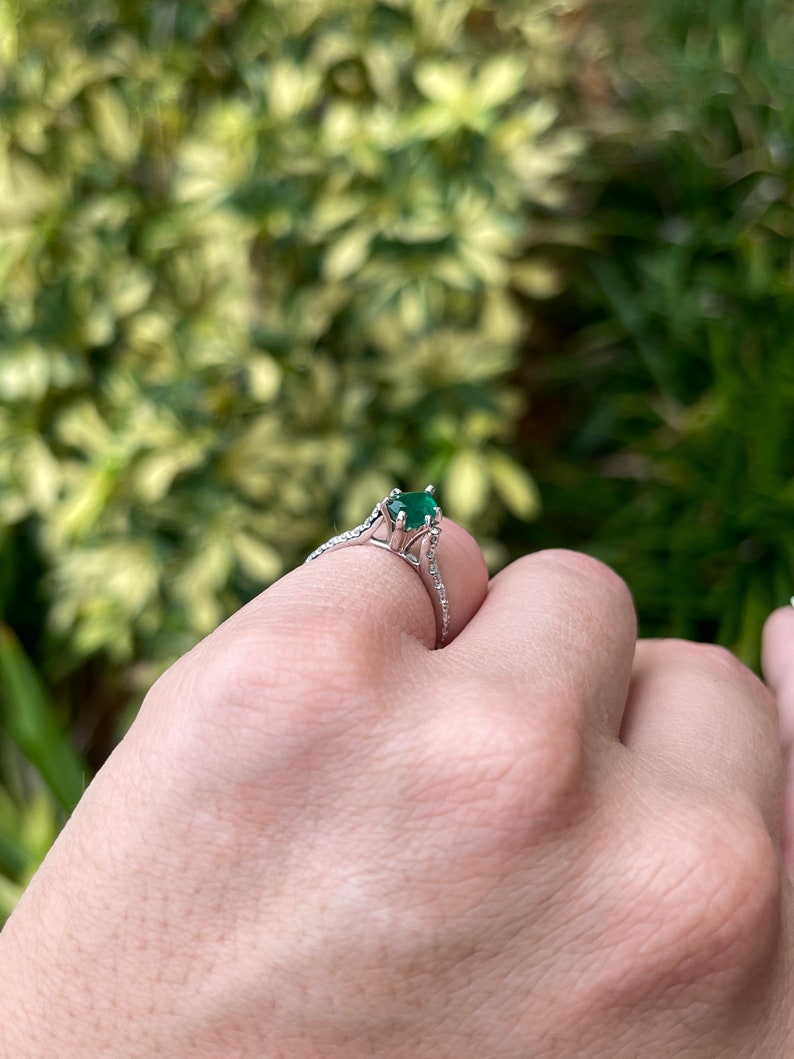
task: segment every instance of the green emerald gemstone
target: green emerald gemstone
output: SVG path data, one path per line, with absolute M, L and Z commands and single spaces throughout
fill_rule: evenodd
M 394 523 L 403 510 L 406 514 L 406 529 L 417 529 L 423 527 L 427 516 L 435 518 L 439 509 L 432 495 L 426 492 L 408 492 L 390 498 L 387 503 L 387 509 Z

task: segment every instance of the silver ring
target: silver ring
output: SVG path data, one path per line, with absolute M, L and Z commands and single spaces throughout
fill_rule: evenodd
M 404 492 L 396 488 L 374 507 L 370 515 L 358 526 L 331 538 L 311 553 L 304 562 L 309 562 L 334 549 L 354 545 L 370 544 L 386 549 L 408 562 L 419 575 L 433 604 L 436 621 L 436 648 L 443 646 L 448 634 L 450 617 L 448 600 L 437 562 L 437 551 L 441 533 L 442 510 L 435 500 L 434 487 L 430 485 L 422 492 Z

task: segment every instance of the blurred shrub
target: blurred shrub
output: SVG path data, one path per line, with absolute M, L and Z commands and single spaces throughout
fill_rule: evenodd
M 505 508 L 526 519 L 537 506 L 532 479 L 507 453 L 523 403 L 508 381 L 524 326 L 515 292 L 554 293 L 558 280 L 552 266 L 531 252 L 534 219 L 557 208 L 583 140 L 556 120 L 570 61 L 560 21 L 569 4 L 418 0 L 114 3 L 0 2 L 0 292 L 0 546 L 6 556 L 0 606 L 9 621 L 41 583 L 52 649 L 45 664 L 60 676 L 93 655 L 113 669 L 142 657 L 162 664 L 189 646 L 243 600 L 300 560 L 332 527 L 357 521 L 394 483 L 420 488 L 433 479 L 451 515 L 492 528 Z
M 771 608 L 787 602 L 794 585 L 794 280 L 791 266 L 794 231 L 794 27 L 790 5 L 779 0 L 714 0 L 698 5 L 673 0 L 644 10 L 641 17 L 622 3 L 591 9 L 586 33 L 604 61 L 591 63 L 581 80 L 584 124 L 594 133 L 581 191 L 591 247 L 575 255 L 571 293 L 556 306 L 555 348 L 542 360 L 532 357 L 525 375 L 540 398 L 530 428 L 529 459 L 541 482 L 546 518 L 534 537 L 585 547 L 617 566 L 632 585 L 645 631 L 720 641 L 756 665 L 762 621 Z M 541 441 L 537 423 L 551 425 Z M 569 351 L 560 357 L 561 333 Z

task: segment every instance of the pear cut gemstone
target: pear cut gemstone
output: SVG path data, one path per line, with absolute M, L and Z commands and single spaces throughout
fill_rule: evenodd
M 426 492 L 408 492 L 390 498 L 387 503 L 387 509 L 394 523 L 403 510 L 406 514 L 406 529 L 410 530 L 424 527 L 427 515 L 432 519 L 436 518 L 439 508 L 432 495 Z

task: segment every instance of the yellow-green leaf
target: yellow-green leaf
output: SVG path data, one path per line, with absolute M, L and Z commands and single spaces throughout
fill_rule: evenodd
M 504 453 L 494 451 L 488 456 L 494 488 L 510 512 L 520 518 L 525 520 L 535 517 L 540 509 L 540 497 L 534 480 L 528 472 Z
M 454 457 L 445 476 L 444 483 L 444 504 L 448 506 L 453 517 L 465 523 L 469 522 L 482 512 L 488 500 L 491 488 L 488 466 L 481 453 L 464 449 Z
M 338 281 L 347 278 L 359 269 L 366 259 L 369 251 L 371 236 L 370 230 L 360 227 L 354 227 L 340 236 L 331 246 L 325 257 L 324 264 L 324 271 L 326 278 L 332 281 Z
M 279 553 L 274 547 L 246 532 L 239 532 L 233 539 L 233 547 L 239 563 L 247 576 L 265 585 L 269 584 L 279 576 L 283 569 L 283 562 Z
M 119 91 L 107 83 L 93 89 L 90 95 L 90 103 L 94 127 L 99 141 L 102 148 L 112 161 L 119 165 L 126 166 L 132 163 L 138 153 L 140 144 L 140 130 L 138 122 L 129 109 Z

